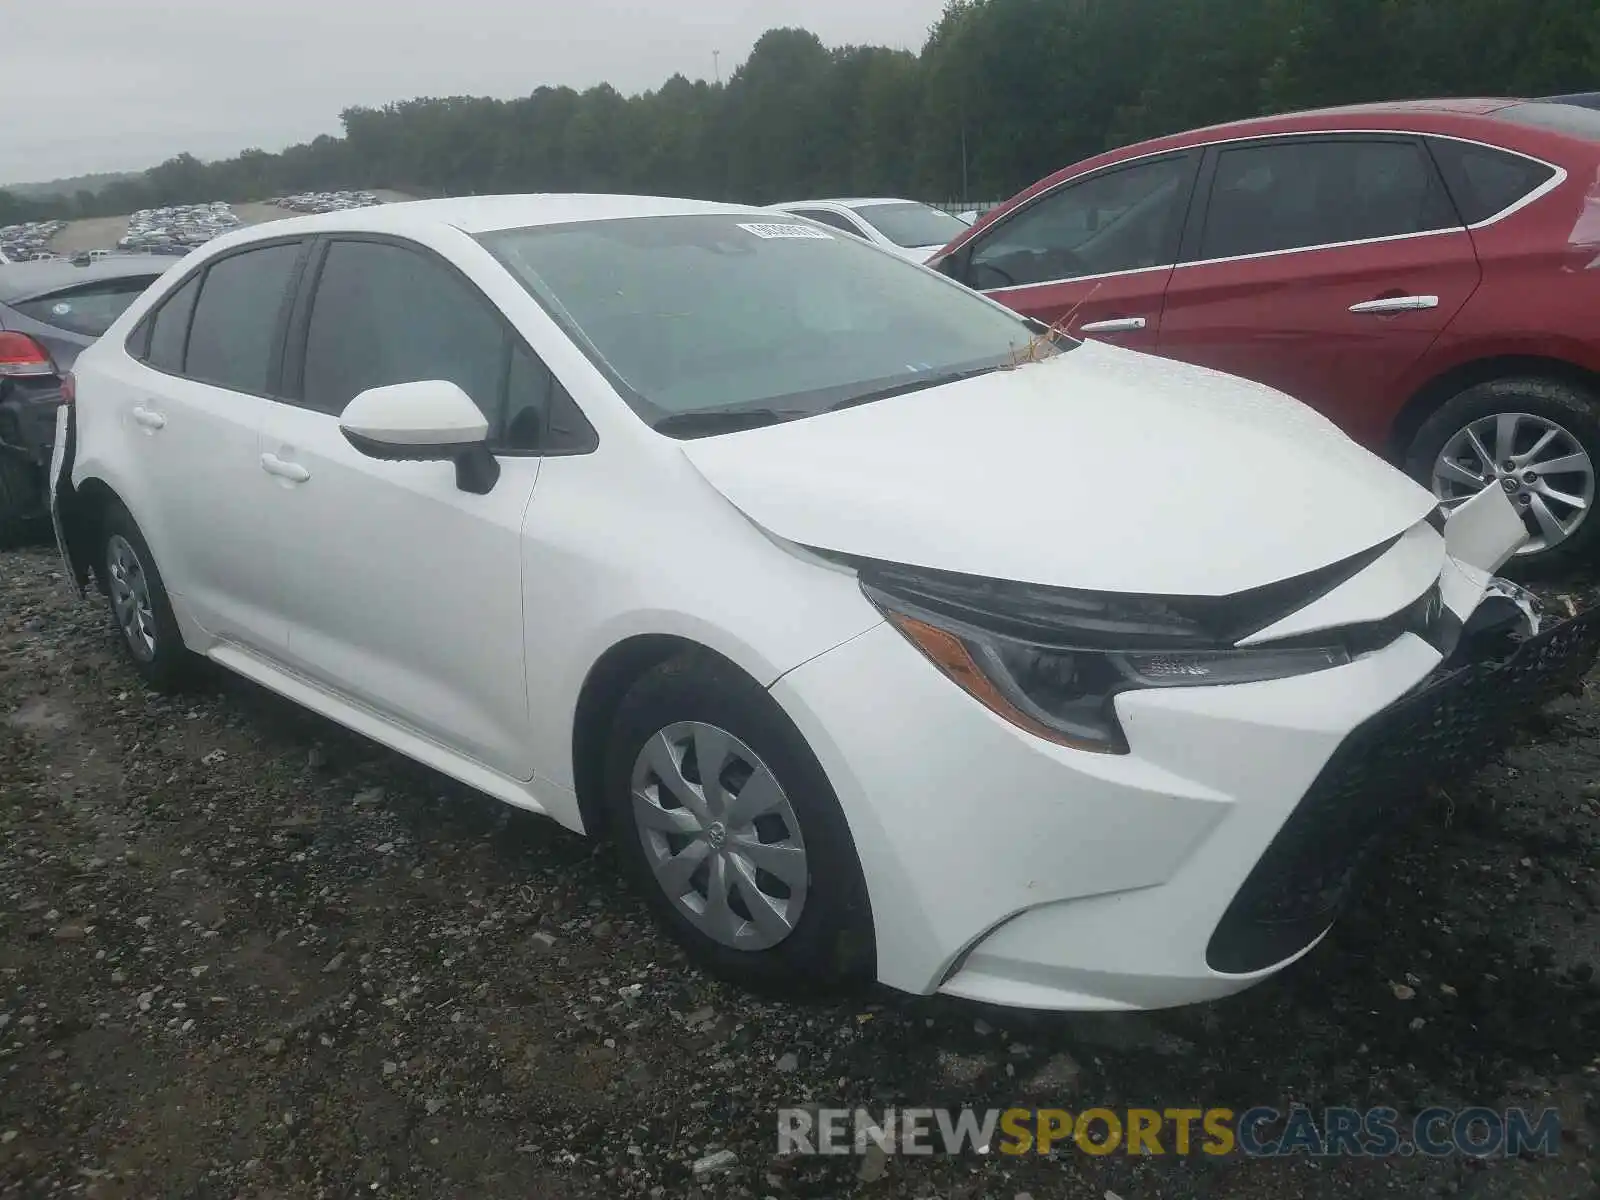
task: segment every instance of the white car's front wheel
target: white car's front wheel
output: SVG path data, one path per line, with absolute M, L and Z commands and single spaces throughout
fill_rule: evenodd
M 797 990 L 831 989 L 863 982 L 874 973 L 873 934 L 865 885 L 847 823 L 825 774 L 793 724 L 766 692 L 740 671 L 710 655 L 686 654 L 652 669 L 633 686 L 621 705 L 610 742 L 606 776 L 607 803 L 618 850 L 637 885 L 674 935 L 698 962 L 725 978 L 749 986 Z

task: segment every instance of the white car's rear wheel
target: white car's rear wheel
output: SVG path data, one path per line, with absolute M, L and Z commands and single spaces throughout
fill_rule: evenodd
M 147 664 L 154 659 L 158 642 L 149 575 L 138 553 L 122 533 L 113 533 L 107 541 L 107 586 L 114 621 L 122 633 L 127 649 L 138 663 Z
M 175 690 L 191 680 L 195 658 L 185 647 L 162 578 L 143 536 L 126 508 L 114 503 L 105 510 L 101 522 L 101 552 L 96 564 L 108 599 L 113 629 L 131 664 L 146 683 L 157 690 Z

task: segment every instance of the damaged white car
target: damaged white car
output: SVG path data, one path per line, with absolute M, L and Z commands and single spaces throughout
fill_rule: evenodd
M 96 576 L 133 665 L 152 685 L 177 685 L 200 655 L 502 800 L 610 838 L 667 926 L 706 965 L 747 983 L 798 986 L 877 979 L 902 990 L 1045 1008 L 1154 1008 L 1225 995 L 1280 970 L 1323 938 L 1359 861 L 1423 780 L 1472 764 L 1514 714 L 1576 678 L 1596 655 L 1594 620 L 1543 621 L 1528 596 L 1493 576 L 1526 535 L 1506 496 L 1488 491 L 1440 523 L 1432 496 L 1295 401 L 1232 377 L 1056 335 L 941 277 L 858 241 L 766 210 L 630 197 L 541 196 L 428 201 L 290 219 L 221 237 L 147 293 L 81 358 L 56 437 L 54 512 L 64 555 L 80 589 Z

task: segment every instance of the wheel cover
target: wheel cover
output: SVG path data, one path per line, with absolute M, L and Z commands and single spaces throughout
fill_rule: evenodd
M 1517 553 L 1525 555 L 1551 550 L 1573 536 L 1586 518 L 1595 498 L 1595 465 L 1581 443 L 1569 430 L 1549 418 L 1526 413 L 1500 413 L 1481 418 L 1462 428 L 1447 440 L 1433 464 L 1432 487 L 1446 515 L 1490 485 L 1502 488 L 1517 507 L 1532 536 Z
M 761 759 L 735 735 L 708 723 L 682 722 L 666 726 L 648 740 L 636 758 L 631 777 L 631 801 L 637 830 L 655 879 L 673 905 L 699 931 L 721 945 L 748 951 L 766 950 L 790 936 L 808 897 L 808 865 L 800 824 L 784 789 Z
M 108 589 L 118 624 L 132 653 L 141 662 L 153 661 L 157 647 L 154 616 L 149 583 L 144 567 L 134 547 L 121 534 L 112 534 L 107 545 Z

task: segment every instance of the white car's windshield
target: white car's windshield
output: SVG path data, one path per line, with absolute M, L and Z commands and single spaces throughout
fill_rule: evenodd
M 889 203 L 862 205 L 852 209 L 858 216 L 872 225 L 889 241 L 902 247 L 942 246 L 966 231 L 967 225 L 954 216 L 924 204 L 912 202 Z
M 809 223 L 734 214 L 630 218 L 534 227 L 483 234 L 479 239 L 543 305 L 606 374 L 643 419 L 670 434 L 714 433 L 742 413 L 748 425 L 798 417 L 1005 366 L 1054 352 L 1070 342 L 1046 342 L 1037 327 L 934 273 Z

